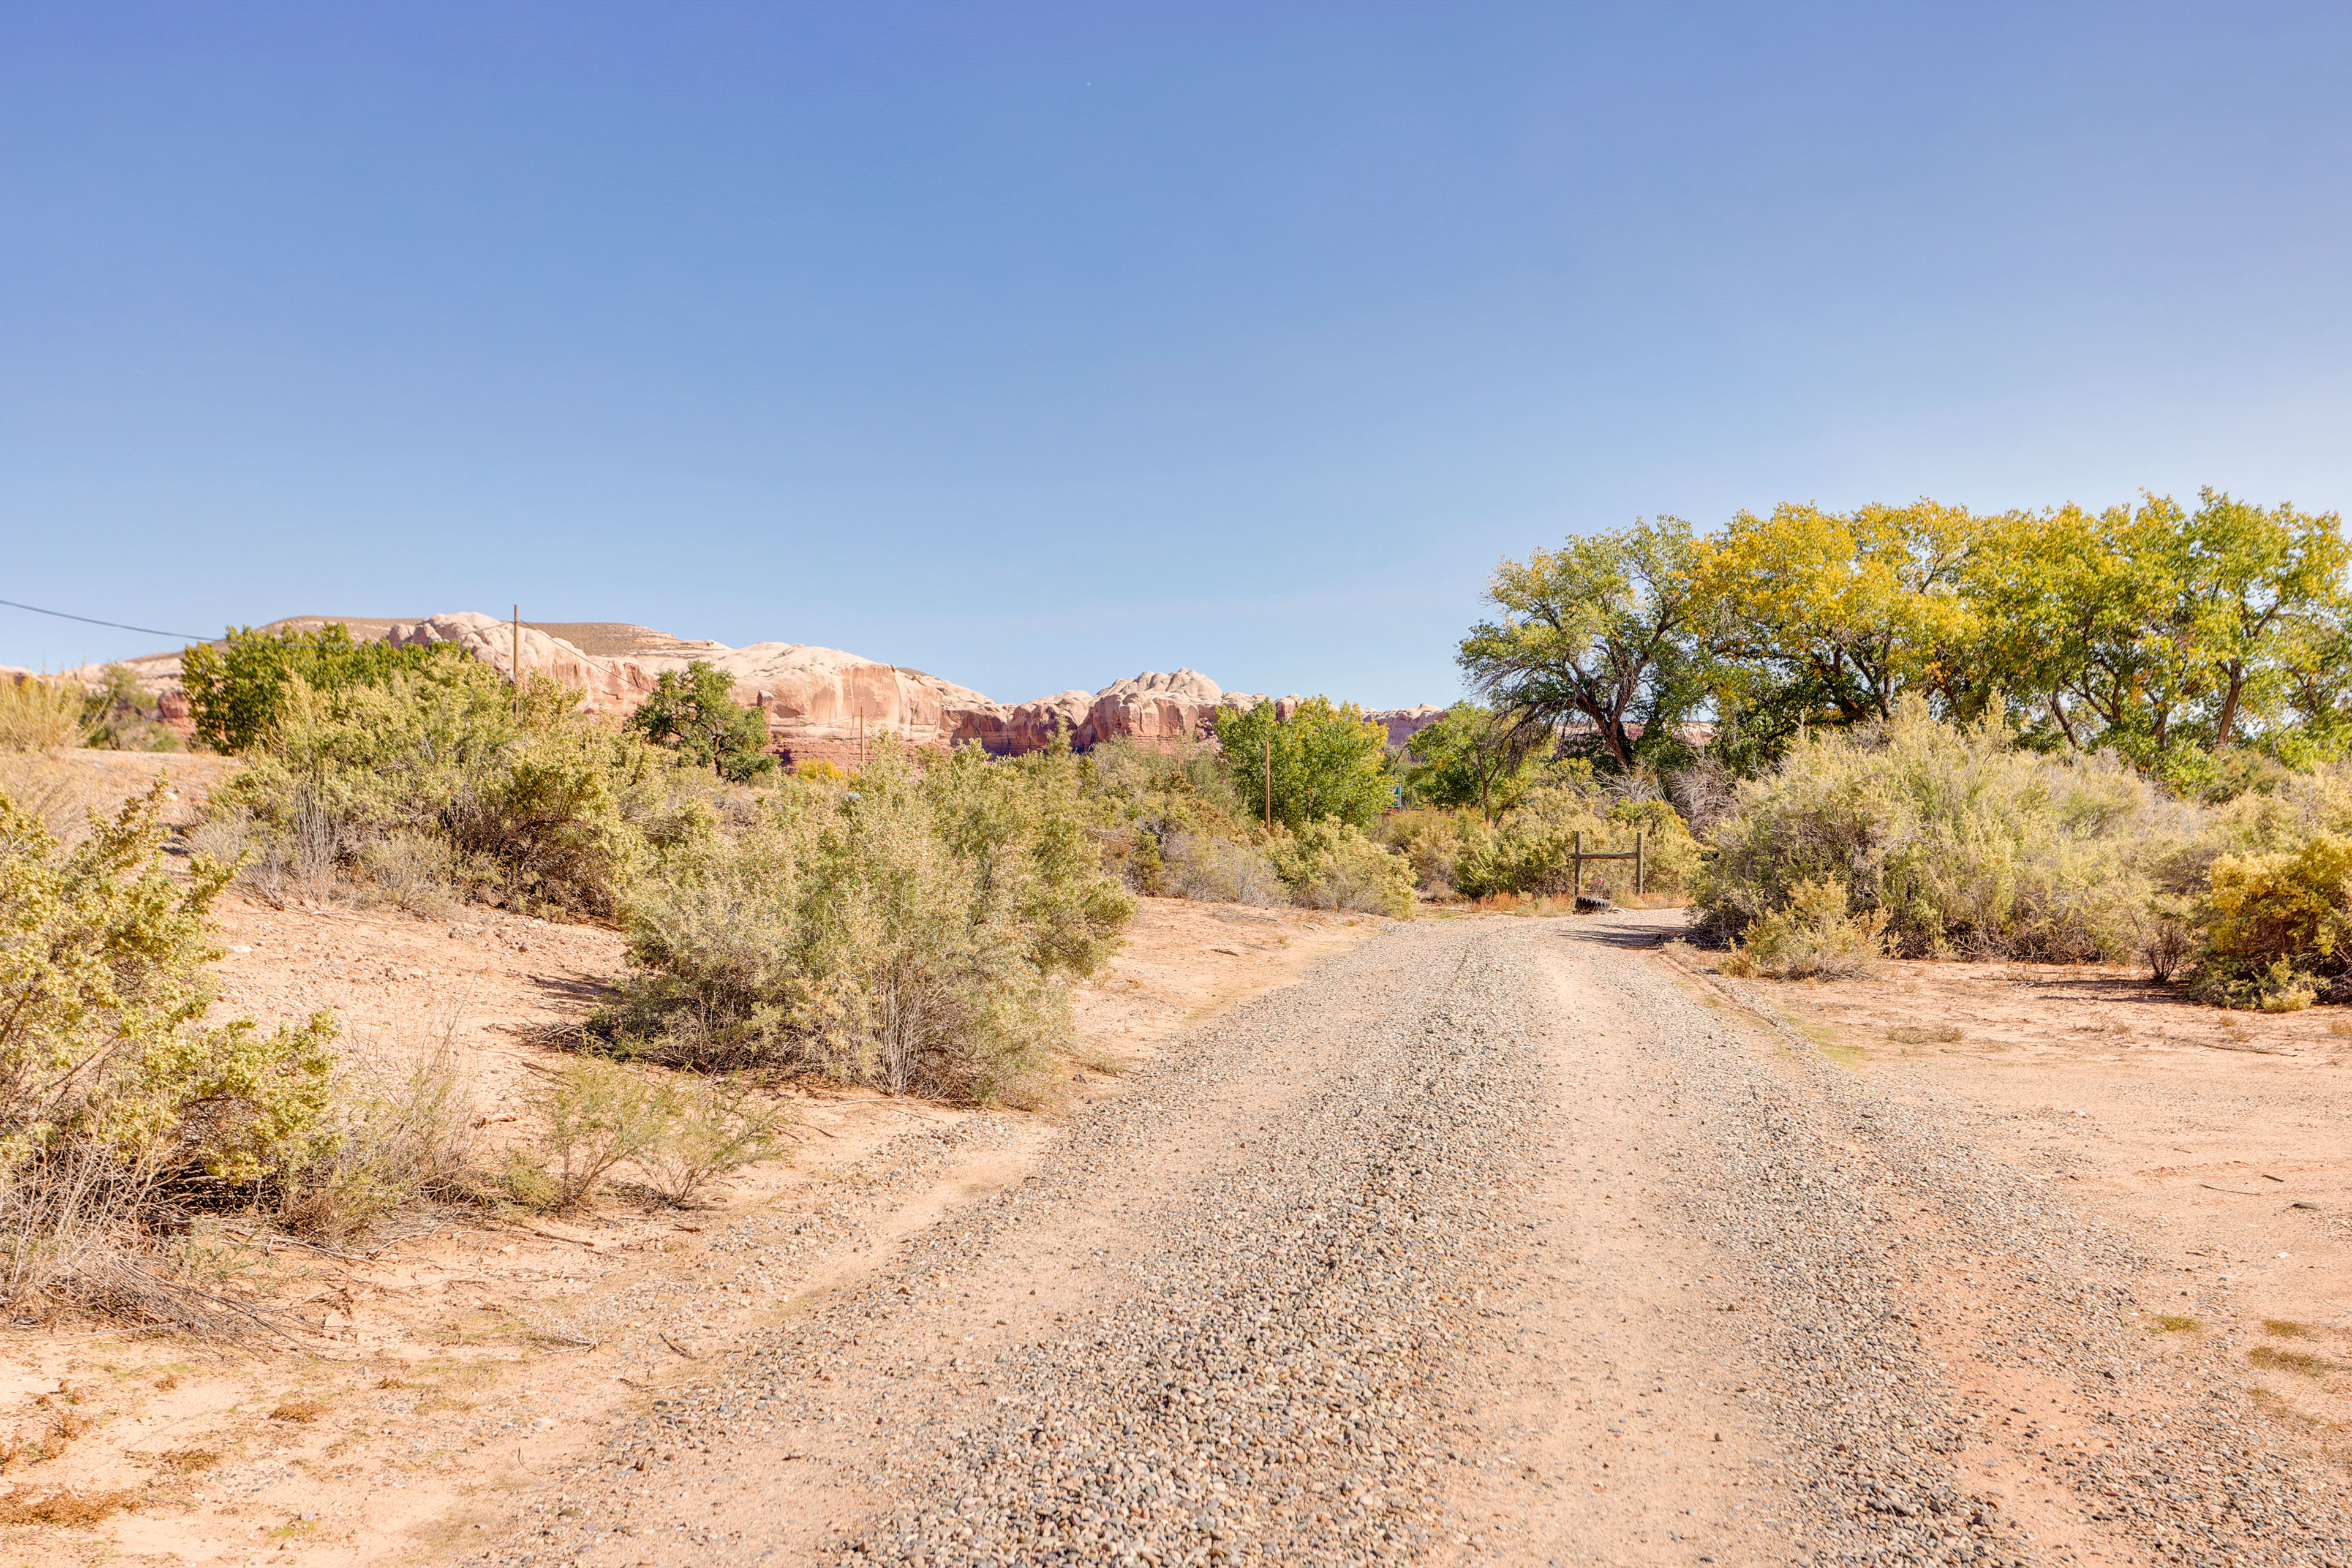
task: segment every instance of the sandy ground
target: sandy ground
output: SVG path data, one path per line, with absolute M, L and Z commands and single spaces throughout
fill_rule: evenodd
M 1660 952 L 1733 1000 L 1913 1104 L 1934 1095 L 1966 1105 L 1978 1136 L 2096 1223 L 2126 1234 L 2173 1276 L 2170 1332 L 2227 1346 L 2252 1397 L 2337 1446 L 2352 1424 L 2352 1010 L 2323 1007 L 2278 1016 L 2201 1007 L 2137 974 L 2094 967 L 1889 962 L 1875 980 L 1834 984 L 1723 980 L 1706 952 L 1667 945 Z

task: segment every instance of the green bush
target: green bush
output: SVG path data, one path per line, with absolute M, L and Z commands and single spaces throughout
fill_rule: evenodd
M 1294 832 L 1276 831 L 1266 848 L 1275 873 L 1291 891 L 1292 901 L 1309 908 L 1376 913 L 1409 919 L 1413 910 L 1414 882 L 1410 864 L 1347 822 L 1328 818 L 1306 823 Z
M 778 790 L 733 839 L 691 849 L 627 908 L 628 947 L 635 972 L 594 1029 L 621 1051 L 707 1072 L 757 1067 L 976 1102 L 1002 1096 L 1072 1036 L 1066 995 L 1055 977 L 1090 973 L 1113 949 L 1133 905 L 1102 868 L 1082 799 L 1078 760 L 1053 753 L 993 764 L 971 749 L 942 757 L 922 774 L 895 747 L 884 746 L 850 792 L 793 781 Z
M 1411 805 L 1474 809 L 1490 822 L 1509 810 L 1542 778 L 1547 759 L 1545 747 L 1517 748 L 1508 720 L 1477 705 L 1463 702 L 1454 704 L 1441 720 L 1418 731 L 1406 744 L 1405 800 Z
M 321 890 L 341 882 L 380 889 L 390 900 L 428 910 L 438 898 L 485 897 L 514 908 L 613 918 L 627 890 L 667 854 L 710 837 L 709 782 L 674 766 L 665 752 L 572 712 L 576 693 L 537 676 L 518 695 L 488 667 L 469 659 L 390 676 L 382 685 L 314 690 L 298 676 L 288 688 L 266 746 L 211 797 L 211 822 L 198 842 L 247 858 L 247 877 L 268 896 Z
M 190 1165 L 222 1182 L 250 1182 L 306 1149 L 325 1110 L 331 1023 L 320 1014 L 303 1027 L 260 1035 L 249 1020 L 208 1028 L 200 1023 L 215 994 L 205 965 L 222 955 L 210 938 L 209 907 L 228 878 L 226 868 L 201 861 L 183 886 L 159 866 L 164 786 L 160 783 L 68 850 L 5 796 L 0 796 L 0 990 L 9 1000 L 0 1014 L 0 1174 L 66 1144 L 97 1143 L 140 1171 Z
M 1474 899 L 1497 893 L 1557 896 L 1573 891 L 1579 834 L 1586 854 L 1631 852 L 1637 832 L 1643 837 L 1644 892 L 1671 897 L 1684 892 L 1702 857 L 1678 813 L 1664 800 L 1626 798 L 1593 783 L 1588 773 L 1567 773 L 1556 782 L 1531 791 L 1491 834 L 1467 834 L 1456 865 L 1455 886 Z M 1609 897 L 1633 892 L 1635 868 L 1631 861 L 1603 861 L 1586 865 L 1582 890 Z
M 1383 837 L 1406 856 L 1423 887 L 1441 896 L 1456 892 L 1474 899 L 1500 894 L 1559 896 L 1571 891 L 1579 833 L 1588 854 L 1631 851 L 1639 832 L 1644 855 L 1643 891 L 1671 898 L 1685 893 L 1704 856 L 1682 818 L 1668 801 L 1628 795 L 1643 775 L 1618 776 L 1602 784 L 1583 762 L 1556 763 L 1491 827 L 1475 810 L 1401 812 L 1383 825 Z M 1621 896 L 1633 891 L 1634 868 L 1631 862 L 1603 861 L 1586 865 L 1585 891 Z
M 1801 883 L 1791 889 L 1788 904 L 1763 916 L 1751 926 L 1747 945 L 1725 962 L 1726 972 L 1742 975 L 1759 973 L 1782 979 L 1853 979 L 1866 976 L 1885 952 L 1886 910 L 1881 910 L 1857 914 L 1850 910 L 1848 889 L 1838 881 L 1825 879 Z
M 1696 879 L 1698 923 L 1725 938 L 1747 938 L 1759 922 L 1793 906 L 1800 887 L 1827 882 L 1843 889 L 1856 915 L 1885 915 L 1886 938 L 1896 951 L 1912 955 L 2005 956 L 2058 962 L 2126 958 L 2137 950 L 2150 900 L 2162 887 L 2155 868 L 2194 838 L 2200 824 L 2165 808 L 2149 785 L 2117 763 L 2095 759 L 2057 759 L 2018 749 L 1998 729 L 1938 723 L 1917 699 L 1904 700 L 1887 723 L 1800 737 L 1775 773 L 1744 784 L 1714 834 L 1716 856 Z
M 2210 872 L 2210 924 L 2190 983 L 2193 994 L 2222 1005 L 2279 1011 L 2299 1010 L 2336 986 L 2352 968 L 2352 839 L 2322 831 L 2292 851 L 2217 858 Z
M 381 642 L 356 643 L 339 622 L 310 630 L 230 627 L 222 644 L 192 644 L 182 655 L 182 680 L 189 700 L 195 739 L 217 752 L 243 752 L 264 741 L 281 718 L 288 697 L 299 681 L 315 692 L 338 691 L 355 686 L 381 686 L 404 674 L 414 676 L 456 665 L 473 666 L 501 680 L 456 642 L 400 646 Z
M 217 958 L 207 912 L 229 873 L 200 859 L 184 884 L 161 868 L 163 784 L 159 784 L 68 847 L 5 795 L 0 795 L 0 1297 L 20 1310 L 99 1304 L 152 1320 L 200 1326 L 210 1309 L 140 1261 L 162 1212 L 192 1194 L 257 1190 L 289 1170 L 311 1164 L 332 1142 L 328 1016 L 264 1035 L 248 1020 L 204 1025 L 215 991 L 205 966 Z
M 656 689 L 628 720 L 627 729 L 672 752 L 689 765 L 709 769 L 728 782 L 745 783 L 774 773 L 777 759 L 767 750 L 769 735 L 765 713 L 736 703 L 730 678 L 706 661 L 694 660 L 682 671 L 663 671 L 657 676 Z

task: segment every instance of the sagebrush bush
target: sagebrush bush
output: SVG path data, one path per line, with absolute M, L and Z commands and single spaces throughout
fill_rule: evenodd
M 2018 749 L 1999 730 L 1940 723 L 1916 700 L 1901 702 L 1888 723 L 1801 737 L 1774 773 L 1745 783 L 1714 834 L 1715 856 L 1696 879 L 1697 923 L 1724 938 L 1743 939 L 1763 920 L 1791 908 L 1800 887 L 1828 882 L 1843 889 L 1857 916 L 1884 915 L 1888 943 L 1908 956 L 2002 956 L 2058 962 L 2126 958 L 2138 948 L 2151 897 L 2161 889 L 2154 867 L 2194 837 L 2197 825 L 2167 809 L 2150 785 L 2112 760 L 2053 757 Z
M 1206 831 L 1174 832 L 1156 844 L 1160 871 L 1153 890 L 1185 900 L 1268 907 L 1292 903 L 1294 890 L 1282 880 L 1265 847 L 1245 838 L 1221 837 Z
M 629 889 L 667 853 L 709 838 L 714 820 L 709 781 L 635 736 L 618 733 L 572 711 L 577 694 L 539 677 L 518 694 L 486 664 L 446 660 L 373 684 L 315 691 L 296 676 L 278 697 L 274 721 L 242 770 L 214 793 L 203 845 L 244 855 L 247 880 L 273 900 L 346 884 L 427 913 L 446 899 L 488 898 L 514 908 L 613 918 Z
M 1826 879 L 1798 884 L 1786 906 L 1767 914 L 1752 924 L 1745 948 L 1736 951 L 1724 965 L 1727 973 L 1788 979 L 1854 979 L 1867 976 L 1885 952 L 1886 913 L 1883 909 L 1857 914 L 1850 909 L 1848 889 L 1841 882 Z
M 692 1079 L 666 1089 L 667 1121 L 662 1135 L 635 1158 L 655 1193 L 680 1207 L 693 1201 L 716 1180 L 777 1152 L 793 1118 L 785 1112 L 761 1103 L 749 1085 L 737 1079 L 719 1077 Z
M 447 1034 L 421 1054 L 346 1051 L 337 1068 L 322 1122 L 323 1136 L 314 1139 L 305 1159 L 285 1162 L 257 1192 L 257 1206 L 289 1233 L 341 1243 L 362 1236 L 380 1220 L 420 1202 L 479 1203 L 487 1182 L 479 1167 L 479 1134 L 471 1095 L 454 1041 Z
M 1292 901 L 1308 908 L 1375 913 L 1410 919 L 1413 907 L 1414 883 L 1411 865 L 1350 824 L 1332 818 L 1306 822 L 1294 832 L 1277 831 L 1267 846 L 1267 855 L 1277 876 L 1291 891 Z
M 884 746 L 848 792 L 795 782 L 782 785 L 733 840 L 697 847 L 629 904 L 626 920 L 633 974 L 593 1027 L 621 1050 L 705 1072 L 759 1067 L 971 1101 L 999 1097 L 1071 1037 L 1067 997 L 1055 977 L 1090 973 L 1113 949 L 1134 906 L 1101 868 L 1072 757 L 1045 754 L 993 764 L 970 749 L 940 759 L 920 774 L 895 747 Z
M 1382 826 L 1382 837 L 1406 858 L 1422 887 L 1439 896 L 1456 892 L 1473 899 L 1508 894 L 1555 898 L 1571 890 L 1578 833 L 1588 854 L 1629 851 L 1642 834 L 1645 892 L 1671 897 L 1684 894 L 1704 855 L 1674 806 L 1653 794 L 1630 792 L 1624 781 L 1600 782 L 1581 762 L 1554 765 L 1491 826 L 1475 810 L 1398 812 Z M 1598 862 L 1586 866 L 1584 886 L 1587 892 L 1622 895 L 1634 889 L 1631 862 Z
M 97 749 L 144 752 L 175 752 L 183 749 L 177 733 L 162 721 L 159 700 L 143 689 L 134 673 L 121 664 L 105 666 L 100 687 L 84 697 L 82 718 L 87 731 L 84 743 Z
M 1185 890 L 1193 868 L 1183 865 L 1194 845 L 1239 845 L 1252 837 L 1252 826 L 1234 792 L 1231 771 L 1214 744 L 1192 742 L 1148 745 L 1125 736 L 1097 746 L 1079 763 L 1082 795 L 1107 867 L 1135 892 L 1218 900 L 1218 893 Z M 1233 879 L 1212 868 L 1202 873 L 1212 887 Z M 1217 849 L 1203 850 L 1208 861 L 1221 865 L 1231 858 Z
M 326 1015 L 264 1035 L 248 1020 L 205 1025 L 215 990 L 205 966 L 221 955 L 212 941 L 208 908 L 228 879 L 226 868 L 200 859 L 184 884 L 161 868 L 163 786 L 160 783 L 68 847 L 3 795 L 0 801 L 0 1294 L 17 1303 L 100 1305 L 174 1321 L 171 1285 L 146 1262 L 156 1213 L 197 1194 L 253 1189 L 314 1161 L 333 1137 L 329 1124 L 331 1022 Z

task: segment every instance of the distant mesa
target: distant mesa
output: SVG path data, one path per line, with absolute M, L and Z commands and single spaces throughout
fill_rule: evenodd
M 855 767 L 874 738 L 887 732 L 919 745 L 978 743 L 992 754 L 1014 755 L 1044 749 L 1058 735 L 1080 752 L 1118 737 L 1161 743 L 1210 737 L 1219 708 L 1250 709 L 1269 700 L 1264 695 L 1230 692 L 1199 671 L 1146 672 L 1092 692 L 1073 689 L 1019 704 L 1006 704 L 924 672 L 820 647 L 765 642 L 737 649 L 714 641 L 683 639 L 630 623 L 524 623 L 520 627 L 520 661 L 525 672 L 544 674 L 583 693 L 583 710 L 627 714 L 646 700 L 660 674 L 702 659 L 731 677 L 738 700 L 764 711 L 773 748 L 789 765 L 814 760 Z M 299 616 L 270 624 L 308 630 L 339 620 L 355 637 L 408 646 L 455 642 L 503 673 L 512 673 L 518 651 L 515 624 L 477 613 L 460 612 L 415 618 Z M 147 688 L 163 695 L 166 717 L 185 722 L 178 653 L 124 660 Z M 1425 705 L 1370 713 L 1397 746 L 1444 711 Z M 1286 716 L 1301 700 L 1294 694 L 1274 700 Z

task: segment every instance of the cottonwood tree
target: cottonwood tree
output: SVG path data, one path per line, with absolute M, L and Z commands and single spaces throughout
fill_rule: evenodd
M 1261 702 L 1247 710 L 1222 707 L 1216 716 L 1216 735 L 1232 768 L 1238 792 L 1255 816 L 1265 811 L 1294 831 L 1315 820 L 1336 819 L 1367 828 L 1394 799 L 1395 789 L 1387 773 L 1387 733 L 1381 724 L 1366 720 L 1355 703 L 1336 705 L 1324 696 L 1304 700 L 1286 721 L 1278 717 L 1274 702 Z
M 1765 518 L 1741 511 L 1719 538 L 1698 545 L 1693 568 L 1696 607 L 1718 663 L 1718 701 L 1737 711 L 1750 743 L 1770 752 L 1801 725 L 1840 726 L 1889 719 L 1899 696 L 1916 689 L 1940 711 L 1966 710 L 1979 699 L 1976 608 L 1960 591 L 1965 565 L 1986 524 L 1967 510 L 1924 500 L 1906 507 L 1867 506 L 1851 513 L 1828 512 L 1814 505 L 1782 504 Z
M 2334 673 L 2347 608 L 2346 544 L 2336 514 L 2306 515 L 2285 504 L 2266 510 L 2207 489 L 2195 513 L 2166 496 L 2093 513 L 2075 506 L 2007 520 L 1988 533 L 1969 573 L 1985 631 L 1980 653 L 1987 669 L 2021 697 L 2020 722 L 2080 750 L 2110 745 L 2146 765 L 2179 773 L 2195 752 L 2211 752 L 2257 738 L 2275 746 L 2296 722 L 2336 730 L 2342 700 Z
M 1454 704 L 1441 720 L 1418 731 L 1407 743 L 1406 789 L 1410 804 L 1478 809 L 1490 823 L 1517 805 L 1538 775 L 1547 759 L 1534 751 L 1513 746 L 1507 720 L 1487 708 L 1465 701 Z
M 1698 552 L 1689 523 L 1663 516 L 1498 564 L 1485 596 L 1501 615 L 1471 629 L 1456 656 L 1472 687 L 1490 700 L 1520 753 L 1538 749 L 1548 757 L 1563 728 L 1589 723 L 1603 764 L 1627 772 L 1677 747 L 1673 727 L 1706 700 L 1709 661 L 1697 625 L 1693 571 Z

